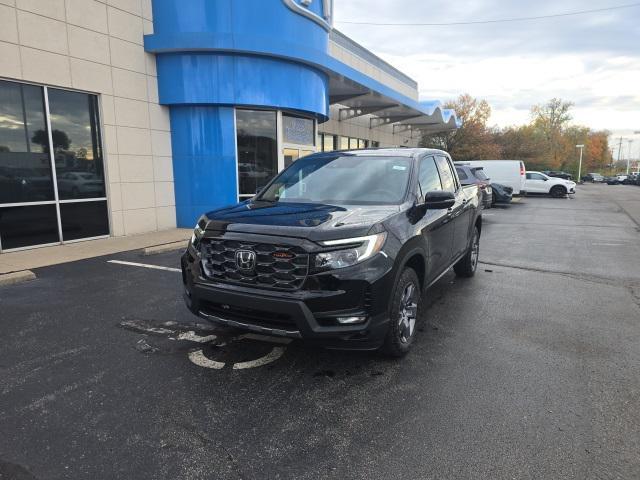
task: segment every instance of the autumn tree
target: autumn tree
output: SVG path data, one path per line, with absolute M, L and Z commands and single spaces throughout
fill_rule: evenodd
M 572 117 L 570 113 L 573 103 L 564 101 L 558 98 L 554 98 L 545 103 L 533 106 L 531 109 L 532 125 L 534 129 L 534 134 L 543 140 L 541 144 L 543 158 L 540 159 L 540 163 L 545 163 L 551 169 L 558 169 L 562 167 L 562 159 L 566 157 L 568 147 L 564 133 Z
M 444 109 L 453 109 L 458 117 L 462 122 L 462 126 L 454 131 L 423 135 L 420 145 L 425 147 L 442 149 L 448 152 L 454 160 L 494 159 L 500 156 L 500 146 L 494 142 L 494 136 L 487 126 L 488 121 L 491 114 L 491 108 L 485 100 L 479 100 L 463 93 L 458 99 L 444 103 Z

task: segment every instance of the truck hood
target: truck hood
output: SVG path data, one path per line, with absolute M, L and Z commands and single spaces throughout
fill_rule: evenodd
M 371 229 L 401 210 L 399 206 L 352 206 L 306 203 L 273 203 L 248 201 L 237 205 L 208 212 L 206 216 L 208 220 L 206 230 L 220 232 L 235 232 L 304 238 L 314 241 L 318 241 L 367 235 Z

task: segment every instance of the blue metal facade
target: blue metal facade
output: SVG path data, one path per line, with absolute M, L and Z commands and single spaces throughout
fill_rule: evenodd
M 320 122 L 328 119 L 330 93 L 339 96 L 341 85 L 356 93 L 359 98 L 353 106 L 379 105 L 381 101 L 393 108 L 378 115 L 408 120 L 403 128 L 456 128 L 459 124 L 454 112 L 442 108 L 439 102 L 419 102 L 332 57 L 328 52 L 332 0 L 153 0 L 154 34 L 145 36 L 145 50 L 156 55 L 160 103 L 170 108 L 177 217 L 178 226 L 191 227 L 201 212 L 238 201 L 235 108 L 282 110 L 314 117 Z M 329 92 L 330 78 L 338 92 Z
M 145 37 L 145 49 L 156 54 L 160 103 L 170 107 L 177 222 L 179 227 L 191 227 L 201 212 L 237 201 L 236 137 L 234 107 L 263 108 L 297 111 L 323 120 L 328 117 L 328 76 L 316 63 L 327 56 L 328 31 L 321 23 L 297 13 L 282 0 L 153 0 L 154 34 Z M 324 1 L 311 2 L 308 9 L 320 18 L 324 15 Z

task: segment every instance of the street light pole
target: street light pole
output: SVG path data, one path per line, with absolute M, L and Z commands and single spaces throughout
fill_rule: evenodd
M 580 149 L 579 166 L 577 182 L 581 181 L 581 174 L 582 164 L 583 154 L 583 150 L 585 146 L 584 144 L 575 145 L 577 146 L 575 147 Z
M 630 172 L 631 151 L 633 140 L 629 139 L 628 141 L 629 147 L 629 151 L 627 161 L 626 175 L 628 176 Z

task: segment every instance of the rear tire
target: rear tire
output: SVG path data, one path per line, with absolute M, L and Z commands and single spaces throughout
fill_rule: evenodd
M 405 268 L 399 278 L 392 296 L 389 310 L 390 314 L 390 323 L 384 343 L 380 350 L 384 354 L 388 356 L 398 358 L 402 357 L 408 353 L 415 337 L 417 323 L 418 321 L 418 310 L 421 300 L 421 288 L 419 280 L 414 270 L 410 268 Z
M 562 198 L 566 196 L 567 195 L 567 191 L 564 187 L 557 185 L 553 187 L 552 187 L 550 191 L 550 195 L 555 198 Z
M 462 277 L 469 278 L 474 276 L 477 269 L 479 252 L 479 247 L 480 233 L 478 227 L 474 227 L 474 232 L 471 244 L 465 256 L 454 265 L 453 269 L 457 276 Z

